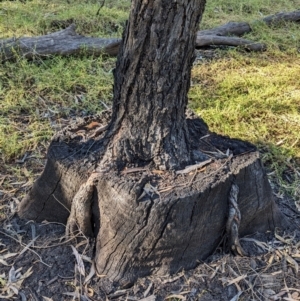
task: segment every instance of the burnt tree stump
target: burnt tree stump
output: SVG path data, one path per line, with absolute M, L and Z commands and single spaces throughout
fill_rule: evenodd
M 68 127 L 54 137 L 48 152 L 48 161 L 45 170 L 21 205 L 19 212 L 21 217 L 39 222 L 46 220 L 67 223 L 73 200 L 80 187 L 86 184 L 90 174 L 94 174 L 93 191 L 91 200 L 83 212 L 92 214 L 83 219 L 88 222 L 97 241 L 96 261 L 98 273 L 105 274 L 115 281 L 133 282 L 136 278 L 154 273 L 173 273 L 182 268 L 188 269 L 196 266 L 198 260 L 202 260 L 212 253 L 226 234 L 225 229 L 228 216 L 230 190 L 234 183 L 239 187 L 238 206 L 241 213 L 241 222 L 239 228 L 239 235 L 251 234 L 257 231 L 262 232 L 284 225 L 284 219 L 274 201 L 273 195 L 256 148 L 252 144 L 211 133 L 203 121 L 194 116 L 187 119 L 194 155 L 207 154 L 204 159 L 207 164 L 199 168 L 191 166 L 189 171 L 161 171 L 152 166 L 126 168 L 120 172 L 109 172 L 97 169 L 97 162 L 103 151 L 103 139 L 105 132 L 94 138 L 97 128 L 89 130 L 89 124 L 98 122 L 98 129 L 104 126 L 110 118 L 110 111 L 105 111 L 102 116 L 88 117 L 79 123 Z M 83 234 L 92 235 L 88 231 Z M 86 227 L 80 227 L 83 232 Z

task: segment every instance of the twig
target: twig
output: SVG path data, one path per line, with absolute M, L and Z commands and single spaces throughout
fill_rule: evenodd
M 130 168 L 126 169 L 121 172 L 122 175 L 132 173 L 143 171 L 147 171 L 148 170 L 147 168 L 137 167 L 135 168 Z
M 70 209 L 65 206 L 62 202 L 58 200 L 56 196 L 55 196 L 53 192 L 52 195 L 57 202 L 61 205 L 70 213 Z
M 53 245 L 45 246 L 35 246 L 32 248 L 39 249 L 44 249 L 60 246 L 65 244 L 73 240 L 74 238 L 81 237 L 85 239 L 87 238 L 84 236 L 80 236 L 82 233 L 79 232 L 78 234 L 73 237 L 68 239 L 63 242 L 54 244 Z
M 176 174 L 186 174 L 196 169 L 201 168 L 208 164 L 212 162 L 212 159 L 208 159 L 208 160 L 201 162 L 197 164 L 191 165 L 186 167 L 185 169 L 176 171 Z
M 111 110 L 111 107 L 109 106 L 104 102 L 100 100 L 99 100 L 101 103 L 106 109 L 107 110 Z
M 197 173 L 197 169 L 196 169 L 190 181 L 189 182 L 189 187 L 191 185 L 194 180 L 195 177 Z
M 94 133 L 90 136 L 89 137 L 89 138 L 93 138 L 97 136 L 103 132 L 108 128 L 108 125 L 104 125 L 106 126 L 102 126 L 96 129 Z
M 100 11 L 103 7 L 105 4 L 105 0 L 103 0 L 102 3 L 101 3 L 99 8 L 96 14 L 96 16 L 98 16 L 100 12 Z
M 202 181 L 207 178 L 217 173 L 224 168 L 227 164 L 233 157 L 232 153 L 227 159 L 218 169 L 204 177 L 198 180 L 194 181 L 194 183 L 200 181 Z
M 249 281 L 244 278 L 245 279 L 243 279 L 246 284 L 250 290 L 252 294 L 252 296 L 255 295 L 255 297 L 259 300 L 261 300 L 254 290 L 253 291 L 253 286 L 250 281 Z M 240 276 L 241 274 L 241 272 L 238 265 L 234 259 L 233 261 L 235 264 L 239 272 L 239 274 L 235 272 L 233 268 L 232 267 L 228 265 L 230 270 L 235 276 L 236 277 Z M 248 274 L 247 277 L 249 277 Z
M 217 173 L 218 172 L 232 159 L 233 155 L 231 154 L 228 158 L 218 169 L 204 177 L 203 177 L 200 179 L 192 182 L 194 182 L 195 183 L 199 181 L 202 181 L 207 178 Z M 175 187 L 174 185 L 172 186 L 166 187 L 159 190 L 158 189 L 159 193 L 166 192 L 174 188 L 181 187 L 185 187 L 189 186 L 190 180 L 182 184 L 177 184 Z
M 41 257 L 38 253 L 33 250 L 29 248 L 28 249 L 28 250 L 35 254 L 39 258 L 40 262 L 50 268 L 53 266 L 49 265 L 43 261 Z M 10 235 L 4 232 L 0 231 L 0 233 L 8 237 L 9 237 L 19 243 L 21 246 L 26 247 L 26 245 L 22 243 L 17 239 Z
M 93 142 L 89 147 L 85 154 L 87 157 L 88 153 L 94 145 L 96 142 L 96 140 L 93 141 Z

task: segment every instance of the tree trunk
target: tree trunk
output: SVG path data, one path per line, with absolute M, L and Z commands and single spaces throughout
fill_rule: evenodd
M 107 132 L 110 142 L 103 162 L 110 162 L 115 161 L 119 164 L 130 163 L 146 164 L 153 161 L 159 169 L 177 168 L 191 161 L 188 132 L 185 117 L 192 64 L 194 59 L 195 40 L 200 18 L 203 12 L 205 1 L 177 1 L 162 0 L 149 2 L 133 1 L 133 8 L 123 40 L 123 44 L 119 53 L 115 77 L 112 121 Z
M 238 253 L 244 253 L 238 241 L 238 236 L 258 231 L 267 231 L 283 224 L 284 220 L 275 204 L 269 184 L 255 147 L 249 143 L 216 135 L 210 132 L 204 122 L 186 109 L 197 27 L 204 8 L 205 0 L 152 0 L 146 1 L 134 0 L 128 25 L 124 37 L 116 68 L 112 117 L 109 112 L 104 112 L 99 116 L 83 119 L 79 124 L 70 126 L 55 136 L 49 148 L 46 168 L 29 193 L 21 203 L 19 213 L 21 217 L 38 221 L 47 220 L 67 223 L 67 234 L 72 235 L 79 231 L 86 235 L 94 235 L 96 239 L 96 267 L 98 272 L 126 285 L 140 277 L 154 273 L 172 273 L 181 268 L 194 268 L 198 260 L 206 258 L 227 237 L 229 249 Z

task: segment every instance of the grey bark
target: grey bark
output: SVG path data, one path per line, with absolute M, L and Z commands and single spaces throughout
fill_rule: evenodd
M 214 28 L 213 29 L 201 30 L 197 32 L 197 36 L 207 36 L 211 35 L 216 36 L 241 36 L 247 33 L 251 32 L 251 28 L 249 24 L 245 22 L 229 22 L 225 24 Z
M 270 26 L 273 25 L 279 25 L 283 22 L 300 22 L 300 10 L 295 10 L 297 11 L 289 12 L 284 12 L 278 13 L 274 15 L 271 15 L 262 19 L 263 22 Z

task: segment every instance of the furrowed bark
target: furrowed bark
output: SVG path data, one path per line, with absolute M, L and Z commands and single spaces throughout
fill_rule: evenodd
M 205 1 L 179 1 L 175 3 L 169 0 L 151 1 L 148 3 L 135 0 L 133 4 L 134 9 L 132 10 L 119 55 L 115 75 L 112 121 L 106 135 L 111 140 L 102 164 L 115 161 L 119 164 L 126 163 L 132 163 L 145 164 L 153 161 L 158 169 L 173 169 L 178 168 L 191 161 L 191 155 L 188 141 L 189 137 L 185 117 L 185 112 L 188 99 L 187 94 L 190 84 L 191 69 L 194 58 L 195 40 L 198 25 L 204 9 Z

